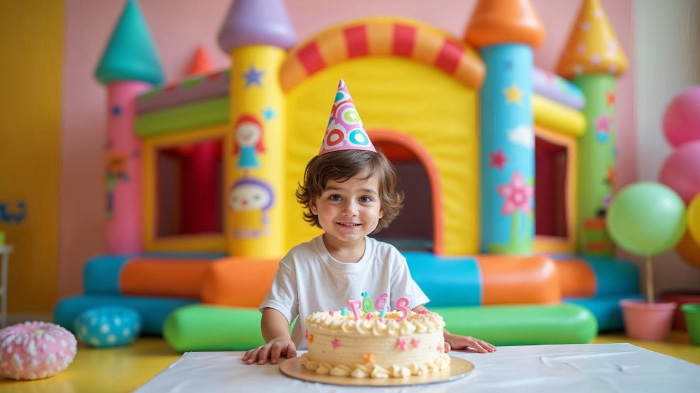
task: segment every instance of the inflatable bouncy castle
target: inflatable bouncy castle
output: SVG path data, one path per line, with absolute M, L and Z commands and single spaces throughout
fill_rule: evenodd
M 347 82 L 372 142 L 395 164 L 406 203 L 398 220 L 376 237 L 395 245 L 405 255 L 414 278 L 431 300 L 428 306 L 443 315 L 451 331 L 480 337 L 497 345 L 589 342 L 599 330 L 622 329 L 618 299 L 639 296 L 637 266 L 614 258 L 614 246 L 606 230 L 606 213 L 615 188 L 615 79 L 625 72 L 626 60 L 599 0 L 585 0 L 554 73 L 533 67 L 533 51 L 545 40 L 545 30 L 530 1 L 479 1 L 462 37 L 454 37 L 432 26 L 412 20 L 382 17 L 348 21 L 298 42 L 282 0 L 235 0 L 219 31 L 220 49 L 231 56 L 232 68 L 223 71 L 201 70 L 177 84 L 163 85 L 163 72 L 145 21 L 135 0 L 129 0 L 94 74 L 106 88 L 108 101 L 106 182 L 108 254 L 92 259 L 85 266 L 83 295 L 62 300 L 55 309 L 55 322 L 68 327 L 83 310 L 102 305 L 128 306 L 139 312 L 145 334 L 162 334 L 176 350 L 246 349 L 262 344 L 258 308 L 271 283 L 278 261 L 292 247 L 321 233 L 304 222 L 295 193 L 309 159 L 316 155 L 328 116 L 328 104 L 341 77 Z

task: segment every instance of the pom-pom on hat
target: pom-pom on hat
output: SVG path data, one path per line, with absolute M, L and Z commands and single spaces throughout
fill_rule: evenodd
M 326 131 L 318 156 L 331 152 L 343 150 L 364 150 L 376 152 L 375 148 L 368 136 L 345 83 L 343 79 L 341 79 L 338 86 Z

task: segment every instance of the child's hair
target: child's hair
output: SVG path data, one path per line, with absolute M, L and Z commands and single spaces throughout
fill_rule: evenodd
M 304 176 L 304 183 L 299 185 L 296 195 L 297 199 L 305 209 L 304 220 L 320 228 L 318 217 L 312 213 L 309 206 L 312 199 L 317 198 L 322 194 L 329 180 L 344 182 L 364 171 L 368 171 L 368 177 L 377 176 L 379 181 L 379 196 L 383 213 L 373 233 L 376 233 L 390 224 L 398 214 L 403 202 L 403 194 L 395 190 L 397 178 L 394 168 L 381 151 L 374 152 L 359 150 L 341 150 L 314 157 L 307 165 Z

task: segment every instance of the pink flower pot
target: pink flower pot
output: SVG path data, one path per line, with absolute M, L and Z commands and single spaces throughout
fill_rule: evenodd
M 666 339 L 670 331 L 674 313 L 677 305 L 675 302 L 658 302 L 651 304 L 643 300 L 636 299 L 634 300 L 621 300 L 620 304 L 622 308 L 626 334 L 633 339 L 653 341 L 661 341 Z

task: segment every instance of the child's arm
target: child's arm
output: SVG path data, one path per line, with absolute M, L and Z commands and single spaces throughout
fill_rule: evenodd
M 291 358 L 296 357 L 296 348 L 289 334 L 289 324 L 285 316 L 277 310 L 270 308 L 265 308 L 262 313 L 261 328 L 262 334 L 267 344 L 248 351 L 243 356 L 242 361 L 251 364 L 256 362 L 261 365 L 266 363 L 269 358 L 271 364 L 277 363 L 281 355 Z
M 445 329 L 443 329 L 445 344 L 445 351 L 446 353 L 453 349 L 466 349 L 471 348 L 481 353 L 496 352 L 496 347 L 489 343 L 479 339 L 468 336 L 464 336 L 452 334 Z M 420 305 L 412 309 L 412 311 L 417 312 L 428 309 L 422 305 Z

